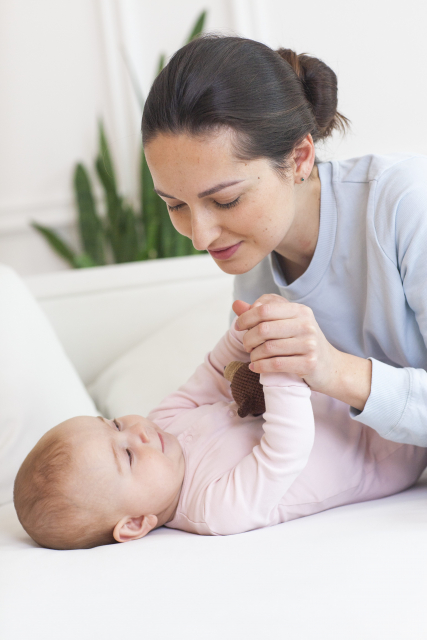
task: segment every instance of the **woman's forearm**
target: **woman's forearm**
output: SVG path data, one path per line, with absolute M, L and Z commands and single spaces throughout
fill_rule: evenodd
M 304 378 L 314 391 L 318 391 L 342 401 L 358 410 L 363 411 L 371 390 L 372 364 L 371 360 L 351 355 L 334 349 L 333 361 L 330 374 L 324 384 L 310 385 L 310 377 Z

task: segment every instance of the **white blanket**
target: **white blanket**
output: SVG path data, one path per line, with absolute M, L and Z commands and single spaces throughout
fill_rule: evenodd
M 425 640 L 427 633 L 425 606 L 427 557 L 427 480 L 427 476 L 415 489 L 378 501 L 344 507 L 266 529 L 228 537 L 203 537 L 163 528 L 138 541 L 89 550 L 55 551 L 38 548 L 23 534 L 11 505 L 0 507 L 0 637 L 5 640 L 113 640 L 120 638 L 194 640 L 397 640 Z
M 157 640 L 367 640 L 427 640 L 426 587 L 427 561 L 427 473 L 422 480 L 409 491 L 378 501 L 347 506 L 266 529 L 228 537 L 203 537 L 163 528 L 136 542 L 77 551 L 53 551 L 40 548 L 22 531 L 11 503 L 0 507 L 0 640 L 115 640 L 119 638 Z M 183 334 L 206 331 L 206 350 L 210 348 L 216 330 L 221 334 L 224 326 L 204 322 L 199 313 L 188 315 L 198 321 L 194 328 L 181 320 L 197 301 L 212 315 L 209 305 L 216 295 L 224 295 L 222 317 L 231 297 L 231 283 L 207 256 L 61 273 L 26 281 L 51 321 L 65 349 L 86 385 L 98 377 L 93 387 L 97 402 L 113 413 L 132 400 L 123 394 L 122 376 L 151 374 L 147 397 L 138 393 L 143 383 L 136 387 L 142 411 L 152 399 L 154 368 L 146 367 L 150 355 L 165 357 L 172 368 L 172 342 L 161 337 L 169 322 L 180 335 L 174 368 L 165 378 L 174 386 L 200 352 L 182 349 L 191 340 Z M 127 368 L 138 364 L 137 352 L 145 365 L 129 375 Z M 137 350 L 119 358 L 132 347 Z M 167 354 L 158 351 L 164 344 Z

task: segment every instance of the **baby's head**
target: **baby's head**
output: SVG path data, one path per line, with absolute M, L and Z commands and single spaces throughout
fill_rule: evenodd
M 89 548 L 100 545 L 137 539 L 172 519 L 178 503 L 184 475 L 185 465 L 181 447 L 175 436 L 163 431 L 148 419 L 133 414 L 113 420 L 89 417 L 76 417 L 59 424 L 44 435 L 25 459 L 16 477 L 14 489 L 14 501 L 19 520 L 29 535 L 42 546 L 57 549 Z

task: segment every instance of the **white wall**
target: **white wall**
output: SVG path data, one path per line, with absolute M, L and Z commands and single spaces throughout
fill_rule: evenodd
M 67 268 L 28 224 L 33 220 L 52 226 L 68 237 L 75 238 L 74 222 L 75 214 L 71 184 L 73 165 L 81 160 L 91 167 L 97 150 L 97 118 L 102 115 L 112 144 L 120 185 L 129 198 L 137 197 L 137 156 L 139 151 L 141 114 L 122 57 L 121 48 L 126 47 L 145 92 L 149 89 L 159 53 L 163 50 L 170 55 L 183 43 L 196 17 L 205 8 L 209 10 L 208 29 L 221 30 L 231 27 L 231 15 L 225 0 L 179 0 L 165 0 L 155 3 L 143 0 L 5 0 L 0 0 L 0 261 L 11 265 L 24 275 Z
M 135 69 L 144 93 L 148 91 L 160 50 L 172 54 L 183 42 L 193 21 L 203 8 L 209 9 L 208 30 L 236 32 L 265 42 L 273 47 L 284 46 L 320 57 L 337 72 L 339 83 L 339 108 L 353 122 L 352 133 L 343 140 L 335 138 L 320 154 L 323 159 L 400 151 L 427 153 L 427 133 L 424 123 L 427 88 L 425 69 L 427 61 L 427 41 L 425 37 L 426 5 L 420 0 L 408 0 L 404 3 L 387 0 L 368 1 L 308 0 L 299 4 L 276 0 L 160 0 L 156 3 L 139 0 L 0 0 L 0 261 L 10 264 L 23 274 L 67 268 L 28 225 L 34 219 L 54 227 L 69 237 L 74 237 L 74 210 L 71 183 L 73 165 L 81 159 L 90 166 L 96 153 L 96 120 L 101 115 L 105 121 L 112 145 L 121 187 L 128 197 L 135 198 L 137 193 L 137 157 L 139 146 L 140 112 L 120 52 L 124 46 Z
M 427 100 L 427 39 L 425 33 L 427 14 L 427 4 L 421 0 L 345 0 L 305 0 L 301 3 L 290 3 L 283 0 L 236 0 L 239 5 L 246 4 L 242 12 L 246 16 L 245 35 L 264 42 L 274 48 L 284 47 L 293 49 L 298 53 L 304 52 L 320 58 L 330 66 L 338 76 L 339 98 L 339 110 L 352 121 L 352 133 L 343 139 L 337 137 L 319 154 L 323 159 L 352 157 L 372 153 L 413 152 L 427 154 L 427 129 L 424 124 Z

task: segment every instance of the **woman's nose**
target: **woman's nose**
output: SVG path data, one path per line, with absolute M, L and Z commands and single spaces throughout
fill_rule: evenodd
M 191 234 L 193 246 L 198 250 L 201 251 L 207 250 L 221 234 L 221 229 L 212 215 L 208 213 L 194 213 L 191 218 Z

